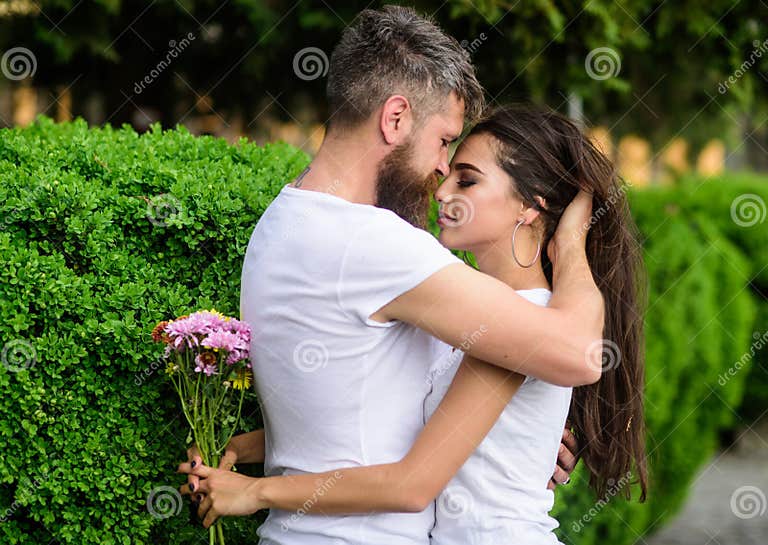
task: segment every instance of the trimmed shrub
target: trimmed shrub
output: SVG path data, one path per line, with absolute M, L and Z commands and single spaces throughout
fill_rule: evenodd
M 0 341 L 14 366 L 30 368 L 16 372 L 0 366 L 0 433 L 4 450 L 0 464 L 0 540 L 4 543 L 120 544 L 139 543 L 191 543 L 208 532 L 190 527 L 185 506 L 183 514 L 163 520 L 151 514 L 146 503 L 152 493 L 152 509 L 161 516 L 178 501 L 172 490 L 185 482 L 174 470 L 186 454 L 186 425 L 178 413 L 176 395 L 157 362 L 158 348 L 148 336 L 156 321 L 210 306 L 238 317 L 241 262 L 253 227 L 278 190 L 305 166 L 309 157 L 284 144 L 258 146 L 242 141 L 234 147 L 215 137 L 196 138 L 183 128 L 163 133 L 158 126 L 140 137 L 130 128 L 89 129 L 84 121 L 58 125 L 42 117 L 29 128 L 0 130 L 0 273 Z M 244 519 L 228 523 L 230 542 L 256 543 L 255 524 Z M 257 405 L 252 398 L 244 409 L 248 429 L 258 425 Z
M 714 223 L 720 232 L 746 255 L 752 264 L 753 271 L 751 275 L 744 271 L 740 271 L 745 283 L 758 300 L 758 314 L 752 333 L 751 344 L 731 362 L 728 373 L 724 380 L 733 373 L 748 374 L 744 398 L 738 411 L 736 424 L 749 425 L 759 418 L 764 417 L 768 408 L 768 317 L 768 182 L 764 176 L 739 174 L 710 180 L 705 183 L 694 180 L 688 180 L 685 187 L 690 187 L 689 208 L 705 221 Z

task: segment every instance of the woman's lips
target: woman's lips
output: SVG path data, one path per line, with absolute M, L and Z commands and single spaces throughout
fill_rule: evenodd
M 440 226 L 452 226 L 458 223 L 456 219 L 443 213 L 439 213 L 437 220 L 437 224 Z

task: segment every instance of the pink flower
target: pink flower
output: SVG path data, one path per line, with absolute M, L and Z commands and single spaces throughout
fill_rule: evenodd
M 231 329 L 232 332 L 237 334 L 241 336 L 246 343 L 250 343 L 250 339 L 251 333 L 250 326 L 245 322 L 238 320 L 233 319 L 227 322 L 227 326 Z
M 178 350 L 181 346 L 185 346 L 191 348 L 198 345 L 199 341 L 197 336 L 199 327 L 196 323 L 188 318 L 172 321 L 166 326 L 165 331 L 170 337 L 172 346 Z
M 214 310 L 201 310 L 188 315 L 182 316 L 168 323 L 162 330 L 169 340 L 165 351 L 166 357 L 173 351 L 181 353 L 191 348 L 195 352 L 201 351 L 204 347 L 216 351 L 226 351 L 226 363 L 231 365 L 248 358 L 250 345 L 251 331 L 250 326 L 245 322 L 227 317 Z M 194 359 L 197 365 L 195 372 L 205 372 L 211 362 L 206 359 L 201 361 L 198 356 Z M 207 374 L 212 374 L 213 370 L 209 370 Z M 158 330 L 158 335 L 162 332 Z
M 209 334 L 202 342 L 203 346 L 214 349 L 221 349 L 230 352 L 237 350 L 247 350 L 248 344 L 240 335 L 229 331 L 217 330 Z
M 190 318 L 194 318 L 195 322 L 200 325 L 200 333 L 209 333 L 224 326 L 229 323 L 222 315 L 217 313 L 206 310 L 201 310 L 191 315 Z
M 247 351 L 244 351 L 236 349 L 230 352 L 226 360 L 226 364 L 232 365 L 248 357 Z

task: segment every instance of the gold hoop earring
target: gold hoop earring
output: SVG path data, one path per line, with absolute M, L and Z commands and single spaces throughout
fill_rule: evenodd
M 537 248 L 536 253 L 532 261 L 528 265 L 524 264 L 519 261 L 516 255 L 515 248 L 515 240 L 516 234 L 519 228 L 524 222 L 524 220 L 519 220 L 516 226 L 513 231 L 512 240 L 512 254 L 513 258 L 518 265 L 523 268 L 529 268 L 535 264 L 539 257 L 541 248 L 541 242 L 537 240 Z

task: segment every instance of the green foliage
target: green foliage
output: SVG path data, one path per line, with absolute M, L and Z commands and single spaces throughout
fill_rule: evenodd
M 765 331 L 768 324 L 756 325 L 755 311 L 768 305 L 755 283 L 766 285 L 765 256 L 768 231 L 765 222 L 741 227 L 731 217 L 732 204 L 742 195 L 755 194 L 768 204 L 768 185 L 764 179 L 737 176 L 714 180 L 688 180 L 680 186 L 633 191 L 629 196 L 633 213 L 644 239 L 644 256 L 649 275 L 649 300 L 646 318 L 646 387 L 645 408 L 648 430 L 648 448 L 651 478 L 649 500 L 644 504 L 628 503 L 619 498 L 624 483 L 618 483 L 607 497 L 598 499 L 588 488 L 584 466 L 575 472 L 575 484 L 560 491 L 556 507 L 564 543 L 595 543 L 630 544 L 664 522 L 678 510 L 696 473 L 718 448 L 718 433 L 740 421 L 755 408 L 737 413 L 753 362 L 746 362 L 742 369 L 734 367 L 753 343 L 753 330 Z M 765 399 L 768 383 L 765 371 L 756 366 L 751 373 L 761 375 L 759 394 Z
M 0 365 L 0 517 L 0 537 L 4 543 L 48 543 L 53 537 L 61 544 L 191 543 L 206 533 L 187 524 L 187 513 L 161 520 L 148 513 L 147 500 L 153 490 L 183 483 L 174 470 L 186 451 L 186 431 L 171 388 L 157 364 L 158 349 L 148 336 L 156 321 L 209 306 L 237 317 L 242 259 L 253 226 L 282 186 L 305 167 L 308 157 L 281 143 L 258 147 L 244 141 L 235 146 L 210 137 L 195 138 L 184 129 L 163 132 L 157 128 L 140 136 L 127 128 L 88 129 L 83 121 L 58 125 L 42 117 L 29 128 L 0 131 L 0 312 L 0 345 L 14 347 L 14 363 L 22 364 L 16 350 L 34 352 L 34 366 L 16 373 Z M 613 499 L 597 510 L 580 466 L 570 487 L 560 489 L 557 506 L 565 542 L 628 544 L 676 511 L 696 470 L 716 448 L 718 430 L 732 426 L 749 370 L 746 366 L 720 385 L 720 377 L 750 348 L 757 300 L 764 321 L 766 304 L 754 295 L 766 287 L 766 222 L 743 228 L 731 221 L 730 208 L 736 197 L 751 192 L 768 202 L 764 179 L 727 178 L 711 181 L 690 180 L 679 187 L 631 192 L 633 211 L 645 239 L 645 255 L 650 277 L 650 305 L 647 317 L 647 413 L 653 484 L 648 503 L 641 505 Z M 242 518 L 228 523 L 228 543 L 254 543 L 258 519 Z M 258 426 L 257 406 L 252 397 L 245 409 L 247 429 Z M 751 365 L 762 372 L 762 389 L 753 393 L 764 401 L 768 387 L 763 366 Z
M 498 101 L 525 98 L 558 105 L 572 92 L 584 98 L 585 111 L 592 124 L 605 123 L 617 133 L 638 132 L 660 143 L 680 134 L 698 145 L 744 118 L 765 119 L 767 89 L 761 76 L 768 64 L 765 50 L 723 94 L 717 90 L 757 49 L 754 44 L 768 36 L 768 7 L 762 2 L 680 0 L 676 3 L 647 0 L 590 0 L 568 1 L 524 0 L 423 0 L 407 3 L 432 16 L 470 52 L 489 95 Z M 169 41 L 177 42 L 191 32 L 196 39 L 146 91 L 131 97 L 136 106 L 150 106 L 161 111 L 165 120 L 181 119 L 194 109 L 200 90 L 205 89 L 223 116 L 239 110 L 251 122 L 274 100 L 298 118 L 302 96 L 323 94 L 325 80 L 303 81 L 291 70 L 296 53 L 306 47 L 317 47 L 329 56 L 341 33 L 362 8 L 378 8 L 389 2 L 349 1 L 332 5 L 322 0 L 238 0 L 222 4 L 208 0 L 157 0 L 146 6 L 122 0 L 79 2 L 75 0 L 43 0 L 34 3 L 43 13 L 0 18 L 0 50 L 21 46 L 33 51 L 40 67 L 34 77 L 37 85 L 71 87 L 74 97 L 85 96 L 97 89 L 105 91 L 105 111 L 128 121 L 133 109 L 124 105 L 135 83 L 142 80 L 167 54 Z M 607 54 L 605 65 L 594 65 L 599 73 L 615 62 L 617 71 L 597 80 L 584 68 L 588 55 L 599 48 Z M 746 146 L 753 140 L 765 147 L 766 135 L 756 120 Z
M 768 186 L 764 177 L 742 174 L 719 178 L 704 184 L 698 183 L 694 180 L 685 180 L 685 186 L 691 188 L 687 207 L 702 219 L 715 224 L 718 230 L 747 256 L 752 264 L 752 273 L 738 271 L 758 301 L 757 319 L 751 332 L 750 345 L 730 363 L 733 368 L 741 373 L 748 373 L 745 395 L 738 412 L 738 422 L 747 425 L 764 416 L 768 405 L 768 348 L 764 339 L 768 332 L 768 211 Z M 743 360 L 750 368 L 740 370 L 736 362 Z M 734 263 L 730 263 L 732 269 L 738 266 Z M 713 210 L 721 211 L 714 215 Z
M 239 317 L 239 289 L 242 260 L 252 228 L 279 188 L 304 167 L 309 158 L 282 143 L 259 147 L 244 141 L 233 147 L 218 138 L 192 136 L 183 128 L 162 133 L 158 128 L 139 137 L 132 129 L 89 129 L 84 122 L 57 125 L 42 117 L 27 129 L 0 130 L 0 272 L 0 345 L 15 348 L 6 355 L 20 366 L 26 353 L 31 368 L 15 373 L 0 365 L 0 483 L 0 540 L 4 543 L 48 543 L 53 538 L 63 544 L 189 543 L 208 532 L 186 525 L 186 505 L 181 515 L 160 521 L 149 513 L 146 503 L 151 491 L 163 486 L 177 487 L 185 481 L 175 473 L 176 465 L 186 457 L 186 424 L 180 416 L 175 393 L 156 358 L 163 351 L 148 336 L 157 321 L 211 306 L 227 314 Z M 256 542 L 255 524 L 241 519 L 227 525 L 233 542 Z M 258 425 L 257 404 L 252 397 L 243 409 L 248 429 Z

